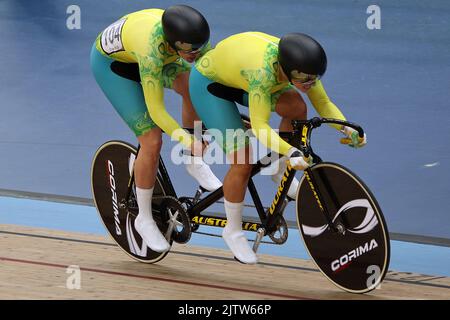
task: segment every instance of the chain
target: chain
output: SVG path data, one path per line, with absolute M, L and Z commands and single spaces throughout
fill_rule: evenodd
M 192 233 L 196 233 L 197 234 L 211 236 L 221 238 L 222 236 L 217 234 L 207 233 L 205 232 L 195 231 Z M 260 243 L 268 244 L 272 244 L 276 245 L 278 243 L 266 241 L 261 241 Z M 253 242 L 256 240 L 248 239 L 248 241 Z

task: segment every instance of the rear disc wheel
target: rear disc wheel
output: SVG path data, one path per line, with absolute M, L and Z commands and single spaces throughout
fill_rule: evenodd
M 134 224 L 138 211 L 134 185 L 132 188 L 132 192 L 128 201 L 125 201 L 127 191 L 134 163 L 137 153 L 137 149 L 133 146 L 125 142 L 119 141 L 109 141 L 98 148 L 93 160 L 91 170 L 91 185 L 94 202 L 101 220 L 111 237 L 117 244 L 127 255 L 136 260 L 145 263 L 154 263 L 159 261 L 165 257 L 168 252 L 160 253 L 152 250 L 146 246 L 139 234 L 135 229 Z M 153 215 L 162 233 L 166 231 L 164 228 L 165 224 L 161 223 L 160 214 L 161 197 L 166 195 L 163 182 L 160 176 L 157 176 L 153 193 L 154 200 L 152 200 Z

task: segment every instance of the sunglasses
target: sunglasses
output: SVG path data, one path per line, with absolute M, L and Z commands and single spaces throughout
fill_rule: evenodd
M 202 52 L 201 51 L 205 45 L 206 44 L 199 45 L 184 43 L 177 41 L 175 44 L 177 51 L 182 53 L 191 54 L 198 54 L 196 53 Z
M 291 81 L 294 82 L 304 85 L 311 85 L 315 83 L 316 81 L 320 79 L 320 76 L 318 75 L 311 75 L 303 73 L 299 73 L 295 70 L 296 71 L 291 72 Z

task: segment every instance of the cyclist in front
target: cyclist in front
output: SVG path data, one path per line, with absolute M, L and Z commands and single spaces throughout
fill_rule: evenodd
M 181 128 L 165 109 L 163 97 L 164 88 L 172 89 L 182 97 L 182 118 L 184 126 L 193 128 L 196 115 L 189 97 L 188 83 L 190 64 L 210 48 L 209 40 L 210 32 L 207 21 L 200 12 L 188 6 L 176 5 L 163 10 L 159 9 L 147 9 L 128 14 L 112 24 L 99 34 L 92 48 L 90 58 L 92 71 L 98 84 L 119 115 L 136 135 L 140 145 L 140 151 L 134 165 L 136 191 L 139 213 L 135 221 L 135 227 L 148 247 L 157 252 L 164 252 L 170 249 L 170 245 L 158 228 L 152 216 L 151 202 L 162 142 L 162 130 L 182 143 L 194 155 L 199 155 L 198 159 L 187 162 L 186 169 L 206 190 L 213 191 L 223 185 L 201 159 L 201 151 L 203 144 Z
M 346 120 L 335 104 L 330 101 L 320 80 L 327 68 L 327 60 L 325 52 L 321 45 L 308 35 L 297 33 L 286 34 L 281 39 L 261 32 L 247 32 L 228 37 L 220 42 L 197 61 L 190 75 L 189 86 L 191 98 L 197 113 L 208 129 L 218 129 L 222 135 L 214 138 L 222 147 L 232 163 L 223 183 L 225 212 L 228 222 L 222 233 L 225 242 L 237 260 L 243 263 L 253 264 L 258 262 L 258 258 L 251 248 L 242 230 L 242 211 L 245 194 L 252 167 L 250 157 L 251 152 L 248 137 L 242 134 L 244 127 L 235 102 L 249 107 L 249 115 L 253 132 L 260 142 L 283 156 L 279 161 L 278 171 L 273 176 L 273 181 L 280 182 L 288 162 L 293 169 L 304 170 L 312 163 L 300 151 L 282 139 L 269 125 L 270 113 L 275 112 L 281 116 L 280 131 L 293 131 L 291 121 L 295 119 L 306 119 L 307 109 L 301 94 L 295 88 L 307 95 L 320 116 Z M 366 142 L 366 138 L 359 140 L 357 132 L 350 128 L 333 125 L 336 129 L 340 130 L 351 139 L 350 147 L 362 147 Z M 288 192 L 288 197 L 295 198 L 298 181 L 296 178 Z M 225 134 L 227 129 L 239 130 L 232 135 Z

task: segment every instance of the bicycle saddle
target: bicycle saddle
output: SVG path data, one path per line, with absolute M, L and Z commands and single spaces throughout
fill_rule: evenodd
M 135 81 L 140 83 L 141 82 L 139 70 L 139 67 L 137 63 L 125 63 L 117 61 L 113 61 L 115 62 L 112 62 L 110 67 L 113 72 L 122 77 L 130 80 Z

